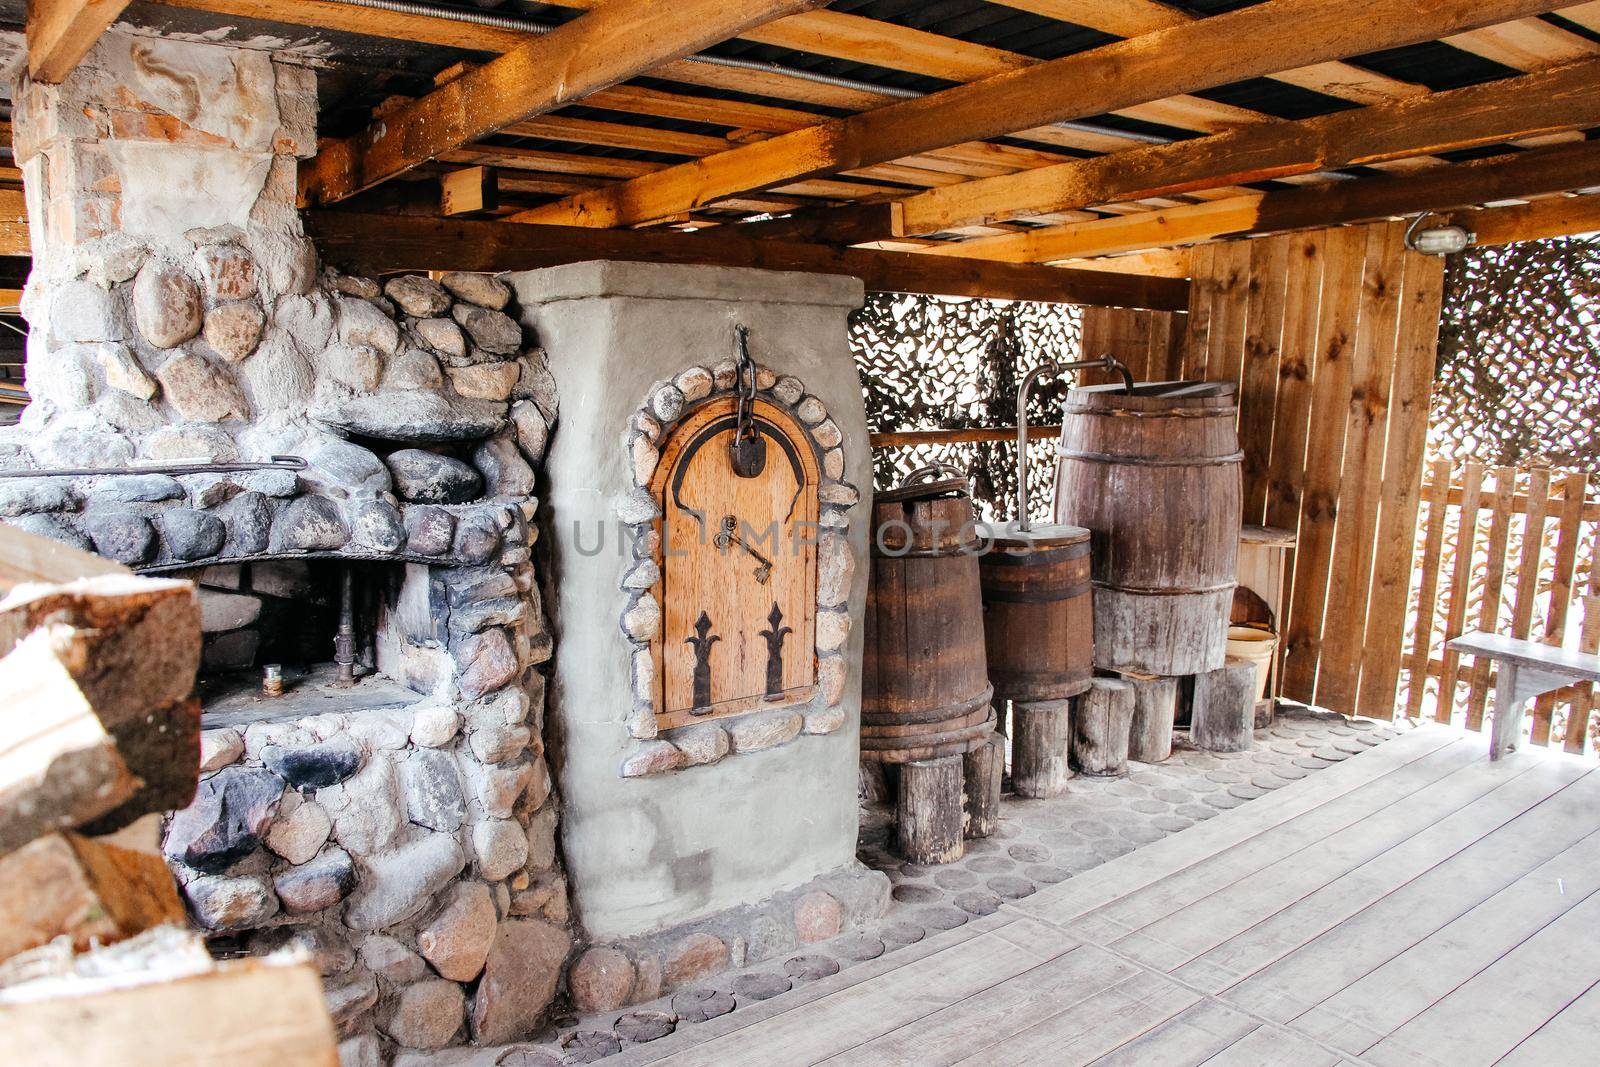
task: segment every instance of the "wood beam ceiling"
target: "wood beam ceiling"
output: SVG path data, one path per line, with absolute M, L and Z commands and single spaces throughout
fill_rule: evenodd
M 1241 197 L 1176 208 L 931 247 L 920 253 L 937 258 L 977 258 L 985 261 L 1050 262 L 1190 244 L 1235 237 L 1461 208 L 1476 204 L 1557 193 L 1577 188 L 1600 186 L 1600 142 L 1583 142 L 1399 176 L 1366 179 Z
M 1235 183 L 1243 183 L 1503 142 L 1536 134 L 1600 124 L 1600 60 L 1593 59 L 1544 72 L 1293 122 L 1279 120 L 1199 139 L 1147 147 L 962 184 L 914 195 L 901 201 L 901 231 L 879 237 L 926 234 L 962 226 Z
M 1474 232 L 1474 246 L 1494 245 L 1520 241 L 1560 237 L 1600 231 L 1600 193 L 1578 196 L 1545 198 L 1528 204 L 1453 212 L 1447 220 Z
M 65 79 L 127 6 L 129 0 L 28 0 L 25 35 L 29 76 L 38 81 L 56 84 Z
M 1537 0 L 1443 0 L 1422 11 L 1405 0 L 1271 0 L 1259 5 L 1170 28 L 749 145 L 609 188 L 582 194 L 516 216 L 525 221 L 605 226 L 643 222 L 793 179 L 895 159 L 961 141 L 987 139 L 1045 123 L 1079 118 L 1360 52 L 1405 45 L 1537 13 L 1557 5 Z
M 725 39 L 762 22 L 819 4 L 822 0 L 679 0 L 666 8 L 654 0 L 611 0 L 601 8 L 525 43 L 380 119 L 360 135 L 327 144 L 302 170 L 301 191 L 304 202 L 331 204 L 465 144 L 650 70 L 659 65 Z
M 869 290 L 1003 298 L 1169 310 L 1186 310 L 1188 283 L 1182 279 L 1141 277 L 1098 271 L 949 259 L 922 255 L 753 240 L 715 234 L 683 234 L 659 230 L 614 230 L 325 211 L 307 212 L 306 226 L 325 259 L 345 269 L 373 273 L 403 270 L 459 270 L 492 272 L 529 269 L 594 259 L 718 265 L 848 275 L 861 278 Z

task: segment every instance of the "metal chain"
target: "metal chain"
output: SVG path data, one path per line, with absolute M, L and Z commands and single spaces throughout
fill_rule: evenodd
M 735 389 L 737 398 L 736 407 L 736 425 L 735 442 L 747 441 L 755 437 L 755 432 L 751 419 L 757 387 L 756 370 L 748 349 L 748 328 L 741 323 L 735 326 L 736 335 Z

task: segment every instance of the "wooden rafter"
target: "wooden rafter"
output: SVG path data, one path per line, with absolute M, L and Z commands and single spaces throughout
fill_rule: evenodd
M 37 81 L 57 83 L 65 79 L 127 6 L 129 0 L 29 0 L 27 6 L 26 39 L 29 75 Z
M 1528 204 L 1454 212 L 1448 220 L 1464 227 L 1475 234 L 1473 243 L 1479 246 L 1600 232 L 1600 194 L 1546 198 Z
M 1501 142 L 1535 134 L 1600 124 L 1600 60 L 1589 60 L 1548 71 L 1294 122 L 1280 120 L 1194 140 L 1141 148 L 921 193 L 902 200 L 901 232 L 885 236 L 933 233 L 955 227 L 1215 186 L 1249 182 Z
M 822 0 L 681 0 L 665 8 L 655 0 L 611 0 L 605 6 L 523 44 L 380 119 L 360 135 L 327 144 L 302 170 L 301 198 L 308 203 L 333 203 L 453 149 L 622 81 L 773 18 L 815 5 Z
M 1585 142 L 1455 165 L 1410 175 L 1366 179 L 1243 197 L 1090 222 L 1038 229 L 1021 234 L 955 243 L 923 250 L 938 258 L 975 258 L 1013 262 L 1049 262 L 1198 243 L 1232 237 L 1330 225 L 1542 195 L 1600 185 L 1600 142 Z
M 594 259 L 718 265 L 858 276 L 872 290 L 1006 298 L 1170 310 L 1186 309 L 1188 282 L 1179 279 L 1138 277 L 1097 271 L 945 259 L 919 255 L 753 240 L 717 234 L 683 234 L 660 230 L 612 230 L 325 211 L 307 212 L 306 225 L 324 258 L 347 269 L 376 273 L 408 269 L 487 271 L 521 270 Z
M 1264 3 L 1054 60 L 746 146 L 602 190 L 582 194 L 516 216 L 527 221 L 603 226 L 642 222 L 797 178 L 868 165 L 964 141 L 986 139 L 1047 123 L 1079 118 L 1360 52 L 1400 46 L 1544 11 L 1555 5 L 1537 0 L 1446 0 L 1423 10 L 1400 0 L 1271 0 Z

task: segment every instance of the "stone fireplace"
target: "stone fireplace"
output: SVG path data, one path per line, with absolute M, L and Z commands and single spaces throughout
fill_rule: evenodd
M 507 1043 L 535 1032 L 563 996 L 580 1011 L 605 1010 L 695 985 L 714 972 L 787 953 L 883 913 L 889 882 L 855 862 L 860 633 L 866 578 L 861 496 L 871 477 L 860 386 L 845 339 L 845 317 L 863 295 L 853 278 L 593 262 L 498 279 L 468 274 L 355 277 L 321 265 L 295 211 L 295 167 L 315 146 L 315 76 L 272 53 L 112 31 L 59 87 L 23 83 L 15 93 L 15 151 L 26 180 L 35 262 L 25 296 L 31 404 L 1 444 L 0 520 L 151 572 L 189 577 L 200 590 L 204 633 L 202 779 L 193 804 L 167 819 L 163 849 L 198 925 L 222 954 L 301 945 L 319 962 L 347 1064 L 366 1065 L 452 1045 Z M 730 434 L 750 449 L 730 482 Z
M 16 153 L 27 182 L 35 262 L 25 297 L 31 406 L 0 442 L 0 488 L 0 519 L 136 568 L 192 578 L 200 589 L 204 636 L 202 779 L 194 804 L 169 819 L 163 848 L 196 922 L 219 952 L 258 952 L 295 942 L 318 960 L 349 1063 L 371 1064 L 400 1050 L 513 1041 L 539 1026 L 558 991 L 573 937 L 557 835 L 559 808 L 544 755 L 542 672 L 552 652 L 532 562 L 536 477 L 558 409 L 553 383 L 502 282 L 478 275 L 354 277 L 323 269 L 302 233 L 295 203 L 295 167 L 315 146 L 315 77 L 266 52 L 110 33 L 62 86 L 20 85 L 15 98 Z

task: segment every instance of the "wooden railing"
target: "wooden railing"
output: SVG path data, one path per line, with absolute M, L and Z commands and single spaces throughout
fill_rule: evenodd
M 1493 681 L 1491 664 L 1445 650 L 1445 641 L 1467 631 L 1480 630 L 1596 651 L 1600 636 L 1600 504 L 1586 498 L 1592 479 L 1580 472 L 1493 467 L 1471 462 L 1457 469 L 1446 459 L 1431 463 L 1419 512 L 1405 656 L 1406 682 L 1399 703 L 1404 713 L 1482 729 Z M 1559 742 L 1569 751 L 1582 752 L 1591 740 L 1591 720 L 1597 708 L 1595 686 L 1586 683 L 1538 699 L 1529 718 L 1532 743 L 1544 745 Z

